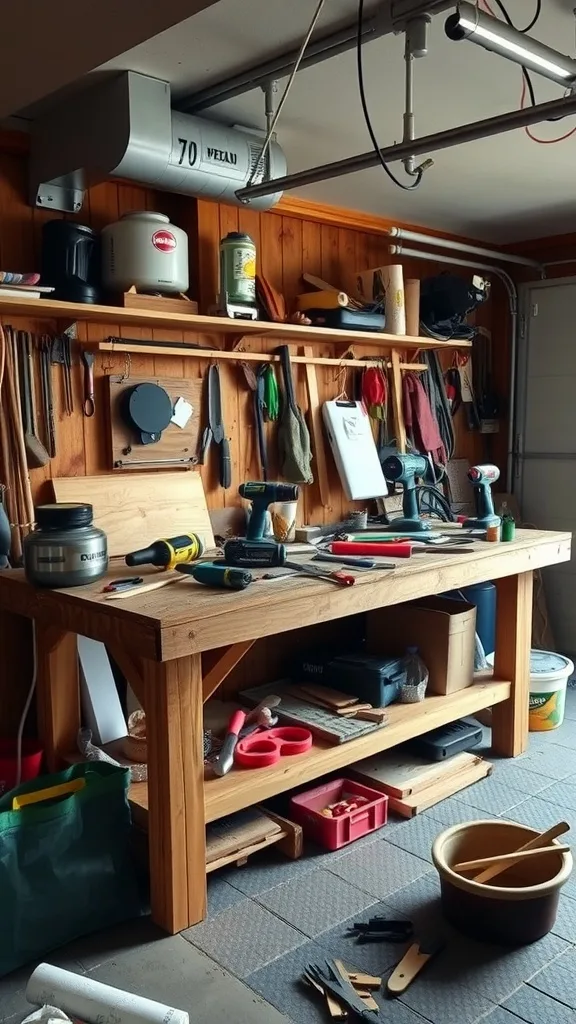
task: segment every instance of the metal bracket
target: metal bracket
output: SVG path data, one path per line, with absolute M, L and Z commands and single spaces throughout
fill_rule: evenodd
M 51 181 L 38 184 L 33 201 L 35 206 L 67 213 L 76 213 L 81 210 L 85 194 L 84 190 L 64 186 Z

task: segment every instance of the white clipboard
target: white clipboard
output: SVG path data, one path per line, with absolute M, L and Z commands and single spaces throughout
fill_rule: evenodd
M 332 400 L 324 403 L 322 411 L 324 423 L 336 465 L 346 496 L 348 500 L 360 500 L 388 496 L 388 489 L 379 459 L 368 414 L 362 402 Z

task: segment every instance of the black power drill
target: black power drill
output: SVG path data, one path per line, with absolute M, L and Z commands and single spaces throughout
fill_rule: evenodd
M 299 486 L 277 482 L 247 482 L 239 487 L 239 496 L 252 502 L 252 507 L 248 525 L 246 538 L 234 538 L 224 543 L 224 560 L 226 564 L 246 568 L 257 568 L 282 566 L 286 559 L 286 546 L 264 538 L 267 508 L 274 502 L 286 502 L 299 500 Z

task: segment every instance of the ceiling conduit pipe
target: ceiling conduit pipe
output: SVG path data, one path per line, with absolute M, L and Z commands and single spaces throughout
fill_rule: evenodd
M 543 268 L 540 263 L 532 259 L 455 241 L 445 238 L 432 236 L 422 233 L 398 227 L 391 227 L 387 233 L 393 238 L 428 245 L 434 247 L 450 249 L 459 252 L 480 256 L 498 261 L 514 263 L 536 269 L 543 273 Z
M 506 491 L 512 494 L 516 456 L 515 433 L 517 358 L 519 339 L 518 290 L 516 284 L 509 274 L 501 268 L 490 265 L 443 254 L 424 252 L 405 247 L 401 244 L 394 244 L 389 246 L 391 254 L 414 259 L 445 263 L 484 271 L 495 275 L 503 282 L 508 296 L 511 325 L 510 388 L 509 418 L 507 448 L 506 479 Z

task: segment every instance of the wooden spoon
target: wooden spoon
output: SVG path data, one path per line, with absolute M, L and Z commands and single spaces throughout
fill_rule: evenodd
M 524 859 L 537 857 L 545 854 L 554 853 L 562 853 L 570 851 L 570 846 L 563 844 L 559 845 L 552 845 L 521 851 L 514 851 L 510 853 L 493 856 L 460 863 L 455 865 L 452 870 L 460 873 L 464 871 L 473 870 L 478 868 L 489 867 L 493 865 L 504 865 L 504 867 L 508 867 Z
M 549 845 L 553 840 L 569 831 L 571 826 L 566 822 L 560 822 L 534 838 L 520 847 L 516 852 L 519 853 Z M 478 874 L 472 880 L 479 883 L 485 883 L 507 869 L 516 862 L 504 864 L 500 863 L 495 863 L 491 866 L 487 867 Z

